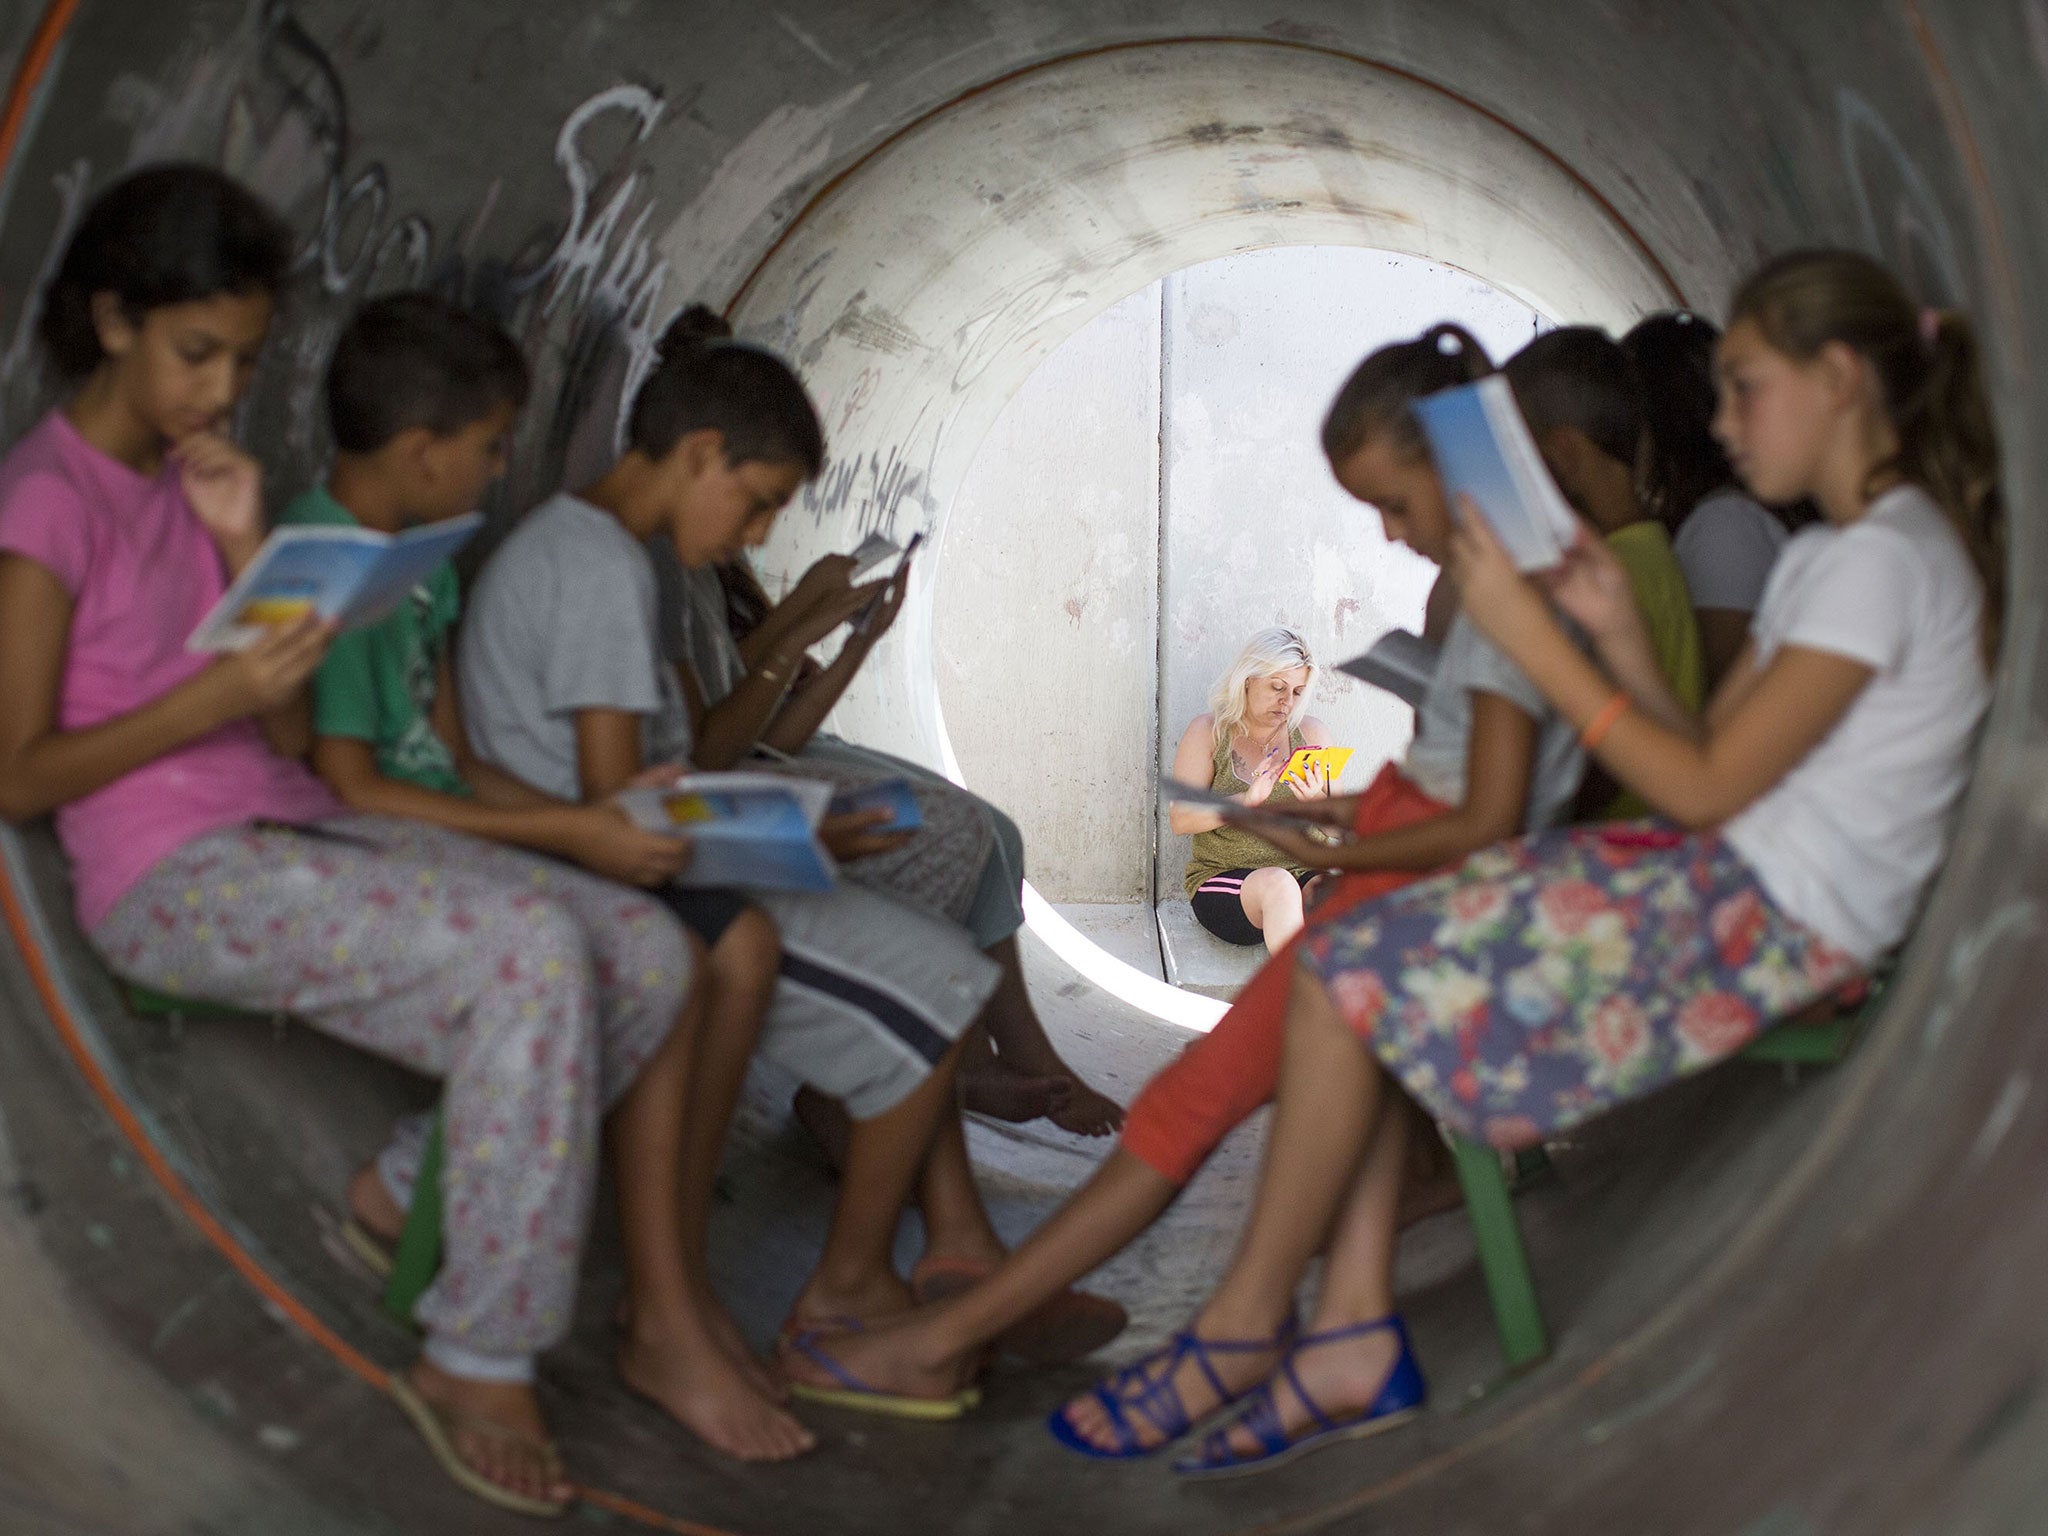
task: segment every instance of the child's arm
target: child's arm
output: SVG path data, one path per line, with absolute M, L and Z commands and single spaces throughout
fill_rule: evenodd
M 758 666 L 785 648 L 783 644 L 811 607 L 847 589 L 850 585 L 855 563 L 851 555 L 827 555 L 812 564 L 783 600 L 773 605 L 757 627 L 738 643 L 742 656 L 750 668 Z
M 900 568 L 881 589 L 877 607 L 870 613 L 858 609 L 852 631 L 834 660 L 814 676 L 800 681 L 762 738 L 765 744 L 782 752 L 798 753 L 826 719 L 869 654 L 894 623 L 907 596 L 908 570 Z
M 1609 675 L 1636 707 L 1671 730 L 1694 740 L 1704 739 L 1701 722 L 1676 696 L 1659 660 L 1627 568 L 1604 539 L 1580 521 L 1576 541 L 1561 565 L 1543 578 L 1552 598 L 1589 634 Z M 1595 802 L 1603 805 L 1612 795 L 1611 788 Z
M 56 705 L 74 606 L 71 594 L 51 571 L 24 556 L 0 554 L 0 814 L 11 820 L 26 820 L 82 797 L 233 720 L 261 713 L 300 695 L 333 635 L 331 625 L 312 618 L 267 633 L 250 648 L 219 657 L 201 672 L 138 709 L 88 728 L 67 732 L 56 728 Z
M 1717 698 L 1714 727 L 1685 733 L 1638 707 L 1619 717 L 1598 744 L 1594 755 L 1616 778 L 1655 808 L 1689 828 L 1715 828 L 1770 789 L 1835 727 L 1874 674 L 1873 667 L 1832 652 L 1787 645 L 1758 673 L 1745 661 L 1722 691 L 1740 701 L 1724 707 Z M 1509 656 L 1571 724 L 1583 731 L 1608 707 L 1616 685 L 1571 642 L 1544 600 L 1510 562 L 1480 518 L 1466 517 L 1454 532 L 1454 557 L 1468 615 Z
M 1443 815 L 1396 828 L 1355 837 L 1335 846 L 1320 844 L 1292 830 L 1263 824 L 1249 828 L 1307 867 L 1344 871 L 1385 870 L 1431 871 L 1459 862 L 1474 852 L 1515 835 L 1522 829 L 1533 771 L 1537 733 L 1536 721 L 1504 695 L 1474 690 L 1464 801 Z
M 347 804 L 358 811 L 419 820 L 473 836 L 567 858 L 605 877 L 638 886 L 656 886 L 678 874 L 690 858 L 688 840 L 645 830 L 616 807 L 571 805 L 550 801 L 524 785 L 519 787 L 540 804 L 512 810 L 434 791 L 380 773 L 371 744 L 349 737 L 323 736 L 315 740 L 313 766 Z
M 809 681 L 795 698 L 783 703 L 808 647 L 852 617 L 884 588 L 880 581 L 846 588 L 804 610 L 757 663 L 750 658 L 750 671 L 722 702 L 705 710 L 697 726 L 692 760 L 710 772 L 730 768 L 761 742 L 788 753 L 799 750 L 834 705 L 867 651 L 851 638 L 833 665 Z

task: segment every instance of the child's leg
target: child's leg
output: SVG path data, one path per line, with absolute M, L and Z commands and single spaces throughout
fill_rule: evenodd
M 1042 1113 L 1063 1129 L 1089 1137 L 1110 1134 L 1122 1123 L 1123 1111 L 1115 1102 L 1084 1082 L 1053 1046 L 1031 1000 L 1023 974 L 1018 943 L 1013 932 L 984 951 L 1001 967 L 1001 980 L 981 1019 L 995 1053 L 993 1067 L 985 1057 L 970 1061 L 967 1091 L 967 1108 L 988 1113 L 987 1100 L 1007 1086 L 990 1074 L 1009 1075 L 1025 1083 L 1051 1083 L 1061 1091 L 1051 1096 Z
M 1002 1260 L 1006 1251 L 991 1224 L 974 1179 L 962 1118 L 956 1105 L 950 1105 L 941 1113 L 918 1185 L 918 1203 L 925 1228 L 925 1254 L 931 1256 L 994 1265 Z
M 444 1079 L 445 1264 L 415 1310 L 427 1334 L 426 1356 L 410 1377 L 417 1391 L 442 1408 L 502 1426 L 516 1438 L 457 1430 L 457 1453 L 484 1477 L 534 1497 L 566 1497 L 568 1490 L 543 1447 L 545 1428 L 531 1390 L 532 1358 L 567 1330 L 592 1188 L 599 1111 L 599 1030 L 589 953 L 578 921 L 559 903 L 412 860 L 294 834 L 237 829 L 201 839 L 158 864 L 94 932 L 94 943 L 120 973 L 162 987 L 264 1010 L 285 1009 L 344 1041 Z M 684 978 L 676 975 L 667 1007 L 673 1014 Z
M 1120 1148 L 1113 1150 L 1089 1181 L 982 1281 L 959 1296 L 871 1324 L 858 1334 L 838 1334 L 828 1342 L 832 1355 L 857 1378 L 881 1390 L 937 1398 L 955 1391 L 976 1373 L 986 1346 L 1125 1246 L 1155 1220 L 1179 1193 L 1179 1187 Z M 786 1351 L 784 1365 L 792 1376 L 823 1387 L 835 1384 L 813 1363 Z
M 961 1047 L 957 1042 L 920 1085 L 884 1112 L 853 1123 L 837 1202 L 819 1263 L 791 1309 L 795 1318 L 821 1322 L 843 1318 L 872 1319 L 903 1311 L 911 1304 L 909 1291 L 895 1271 L 892 1258 L 896 1229 L 942 1120 L 955 1105 L 955 1074 Z
M 1253 1340 L 1272 1338 L 1293 1309 L 1295 1293 L 1310 1258 L 1324 1245 L 1359 1162 L 1382 1116 L 1384 1079 L 1367 1051 L 1338 1014 L 1319 982 L 1298 970 L 1292 991 L 1277 1106 L 1258 1191 L 1244 1237 L 1222 1283 L 1192 1325 L 1198 1338 Z M 1243 1350 L 1210 1356 L 1209 1366 L 1234 1395 L 1267 1374 L 1278 1357 L 1278 1348 L 1270 1352 Z M 1115 1428 L 1092 1393 L 1070 1402 L 1066 1413 L 1074 1430 L 1108 1450 L 1118 1444 Z M 1172 1381 L 1191 1415 L 1198 1418 L 1218 1403 L 1218 1394 L 1199 1364 L 1190 1359 Z M 1143 1419 L 1128 1426 L 1142 1444 L 1156 1437 Z

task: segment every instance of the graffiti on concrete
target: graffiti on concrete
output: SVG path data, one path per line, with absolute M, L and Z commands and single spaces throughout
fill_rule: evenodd
M 1927 179 L 1885 119 L 1862 95 L 1844 86 L 1837 95 L 1840 148 L 1865 246 L 1894 264 L 1924 301 L 1946 305 L 1960 302 L 1965 291 L 1962 266 L 1952 225 Z

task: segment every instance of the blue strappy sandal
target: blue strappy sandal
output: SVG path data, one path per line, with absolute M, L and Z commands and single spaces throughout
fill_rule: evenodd
M 1206 1436 L 1197 1454 L 1174 1462 L 1175 1472 L 1189 1477 L 1219 1477 L 1266 1470 L 1338 1442 L 1364 1438 L 1391 1428 L 1418 1414 L 1428 1394 L 1401 1317 L 1394 1316 L 1300 1336 L 1279 1367 L 1288 1385 L 1310 1416 L 1312 1431 L 1294 1438 L 1282 1423 L 1270 1380 L 1246 1393 L 1247 1406 L 1227 1424 Z M 1392 1330 L 1400 1348 L 1386 1382 L 1370 1406 L 1361 1414 L 1345 1420 L 1333 1420 L 1311 1396 L 1295 1369 L 1294 1358 L 1301 1350 L 1381 1330 Z M 1260 1444 L 1259 1452 L 1242 1456 L 1231 1446 L 1230 1431 L 1240 1426 L 1250 1431 Z
M 1178 1331 L 1166 1346 L 1125 1367 L 1090 1389 L 1117 1440 L 1114 1449 L 1105 1449 L 1086 1438 L 1074 1427 L 1064 1404 L 1047 1418 L 1048 1432 L 1066 1448 L 1093 1459 L 1124 1460 L 1152 1455 L 1229 1409 L 1244 1394 L 1228 1392 L 1209 1361 L 1212 1354 L 1285 1351 L 1297 1328 L 1292 1316 L 1271 1338 L 1258 1340 L 1217 1340 L 1200 1338 L 1190 1330 Z M 1189 1416 L 1174 1379 L 1184 1359 L 1193 1358 L 1220 1401 L 1200 1417 Z M 1163 1438 L 1153 1445 L 1141 1445 L 1126 1411 L 1135 1413 Z

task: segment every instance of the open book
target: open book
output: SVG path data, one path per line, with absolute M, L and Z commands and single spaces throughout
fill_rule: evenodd
M 909 781 L 900 777 L 892 777 L 837 794 L 829 803 L 828 814 L 837 816 L 884 810 L 890 813 L 889 819 L 867 830 L 873 834 L 892 834 L 917 830 L 923 825 L 922 812 Z
M 1436 669 L 1440 648 L 1418 635 L 1398 628 L 1387 631 L 1363 654 L 1337 665 L 1337 670 L 1393 694 L 1414 708 L 1420 708 Z
M 885 561 L 899 552 L 899 546 L 879 532 L 872 532 L 850 553 L 855 565 L 851 575 L 852 580 L 859 581 Z
M 483 523 L 482 514 L 473 512 L 462 517 L 417 528 L 394 536 L 363 528 L 334 525 L 290 526 L 275 530 L 189 638 L 186 649 L 199 652 L 237 651 L 255 642 L 266 628 L 292 623 L 312 612 L 339 623 L 343 630 L 363 628 L 387 618 L 413 589 L 466 543 Z
M 1412 406 L 1430 447 L 1447 499 L 1469 497 L 1519 569 L 1526 571 L 1555 567 L 1576 538 L 1577 520 L 1549 473 L 1521 414 L 1507 379 L 1498 374 L 1419 399 Z
M 836 866 L 814 831 L 834 797 L 829 783 L 778 775 L 743 773 L 705 773 L 685 776 L 666 788 L 641 788 L 622 792 L 617 801 L 639 825 L 653 831 L 689 836 L 694 852 L 677 883 L 691 887 L 749 887 L 762 889 L 824 891 L 836 885 Z

